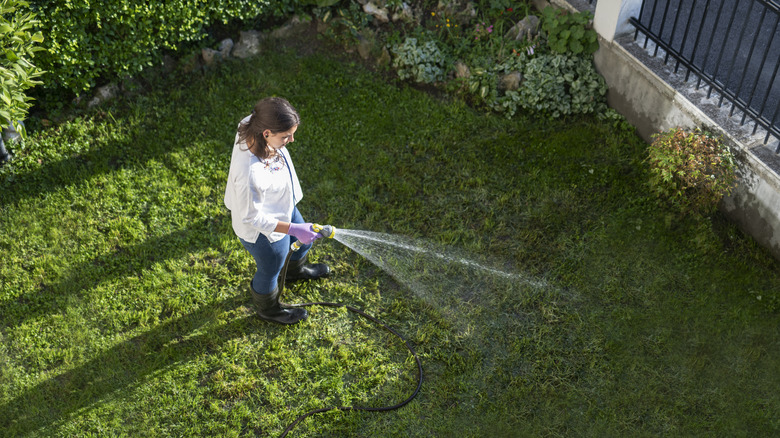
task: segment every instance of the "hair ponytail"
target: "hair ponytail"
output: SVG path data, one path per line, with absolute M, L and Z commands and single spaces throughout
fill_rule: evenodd
M 238 130 L 238 141 L 246 143 L 249 148 L 250 145 L 255 146 L 255 155 L 262 159 L 266 159 L 270 156 L 272 151 L 270 150 L 263 134 L 264 131 L 269 130 L 273 133 L 285 132 L 300 124 L 300 116 L 292 105 L 285 99 L 278 97 L 269 97 L 261 100 L 256 103 L 248 122 L 244 124 L 240 124 Z

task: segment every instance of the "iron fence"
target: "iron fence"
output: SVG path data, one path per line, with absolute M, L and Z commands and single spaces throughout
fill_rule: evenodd
M 754 121 L 753 135 L 761 127 L 766 130 L 765 145 L 771 136 L 780 139 L 780 81 L 777 76 L 780 65 L 780 4 L 770 0 L 643 0 L 639 16 L 630 18 L 630 23 L 636 27 L 635 40 L 640 32 L 646 36 L 644 44 L 646 49 L 650 40 L 656 44 L 653 56 L 657 56 L 659 47 L 665 52 L 664 63 L 668 64 L 670 56 L 674 60 L 676 73 L 682 65 L 686 70 L 685 81 L 689 80 L 691 72 L 697 77 L 696 90 L 704 83 L 708 88 L 707 97 L 715 90 L 720 96 L 717 106 L 722 107 L 724 101 L 732 105 L 728 116 L 732 117 L 736 108 L 743 112 L 740 125 L 744 125 L 748 118 Z M 775 152 L 780 154 L 780 143 Z

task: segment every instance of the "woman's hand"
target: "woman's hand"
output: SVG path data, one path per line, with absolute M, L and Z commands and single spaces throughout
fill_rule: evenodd
M 311 244 L 315 240 L 321 237 L 319 233 L 312 230 L 312 223 L 304 223 L 300 224 L 296 223 L 291 223 L 288 230 L 287 234 L 297 238 L 300 243 L 306 245 Z

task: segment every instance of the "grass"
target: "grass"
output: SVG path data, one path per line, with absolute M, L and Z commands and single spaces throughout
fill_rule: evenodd
M 379 79 L 357 63 L 277 48 L 253 59 L 228 63 L 197 78 L 169 82 L 95 113 L 39 132 L 16 152 L 17 160 L 3 168 L 0 225 L 0 428 L 9 436 L 278 436 L 296 417 L 312 409 L 342 405 L 388 405 L 405 399 L 417 384 L 415 363 L 397 339 L 341 308 L 311 308 L 309 320 L 292 327 L 269 324 L 254 317 L 246 289 L 254 264 L 233 234 L 222 198 L 236 124 L 262 95 L 284 95 L 304 118 L 291 150 L 306 193 L 299 207 L 308 220 L 340 227 L 392 233 L 463 251 L 548 285 L 534 288 L 486 280 L 472 299 L 452 298 L 448 309 L 437 308 L 338 242 L 317 242 L 311 258 L 330 263 L 337 274 L 329 280 L 289 285 L 286 301 L 337 301 L 364 309 L 406 336 L 422 358 L 426 378 L 420 395 L 406 407 L 389 413 L 332 412 L 311 417 L 297 426 L 290 436 L 747 436 L 773 436 L 780 432 L 778 262 L 719 215 L 705 228 L 694 222 L 668 222 L 646 193 L 645 145 L 633 132 L 585 118 L 555 121 L 483 115 L 462 104 Z

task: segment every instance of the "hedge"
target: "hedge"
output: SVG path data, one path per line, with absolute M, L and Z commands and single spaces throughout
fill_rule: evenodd
M 40 67 L 49 72 L 44 78 L 44 88 L 63 88 L 76 94 L 105 82 L 136 74 L 151 65 L 159 63 L 164 49 L 176 50 L 185 42 L 201 40 L 207 35 L 206 31 L 212 24 L 252 20 L 262 15 L 286 13 L 296 0 L 280 0 L 271 4 L 270 0 L 170 0 L 155 2 L 139 0 L 32 0 L 29 5 L 41 22 L 40 27 L 46 38 L 43 43 L 44 50 L 36 58 Z

